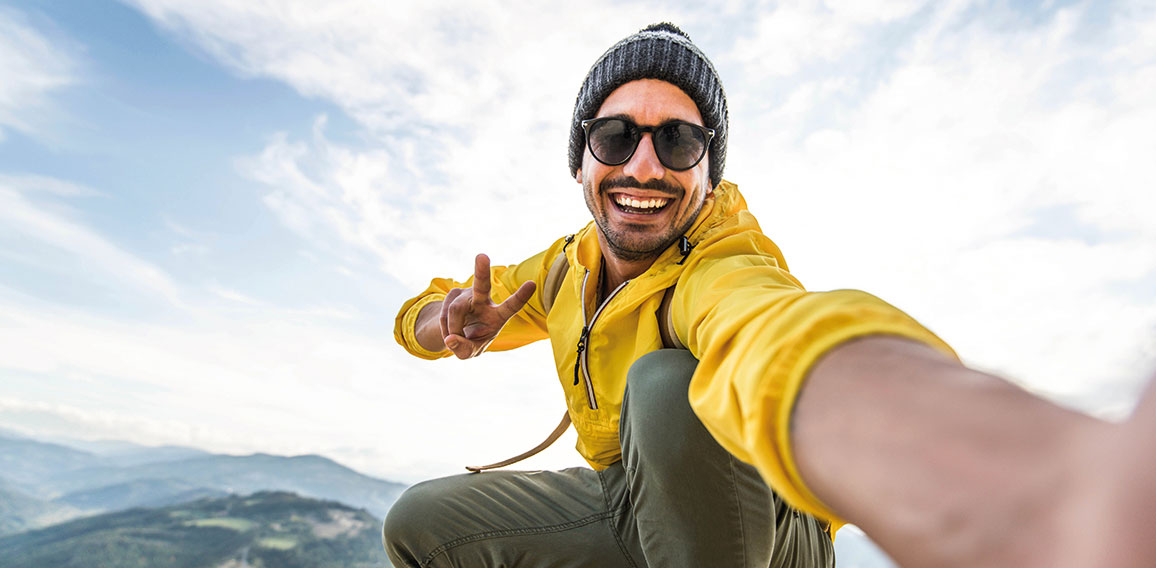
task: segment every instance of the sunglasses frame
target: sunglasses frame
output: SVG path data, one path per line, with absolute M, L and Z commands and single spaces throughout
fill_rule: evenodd
M 642 134 L 651 133 L 653 146 L 653 133 L 671 125 L 686 125 L 700 132 L 704 138 L 703 150 L 696 160 L 688 166 L 683 168 L 676 168 L 666 163 L 655 147 L 655 155 L 665 168 L 675 171 L 686 171 L 698 165 L 706 155 L 715 134 L 715 130 L 704 126 L 681 120 L 671 120 L 655 126 L 641 126 L 628 119 L 618 116 L 609 116 L 582 120 L 581 125 L 583 129 L 586 141 L 586 146 L 597 161 L 608 166 L 616 166 L 628 163 L 637 150 L 642 138 Z M 591 143 L 591 127 L 611 120 L 621 121 L 634 128 L 638 131 L 638 135 L 630 152 L 622 161 L 615 163 L 605 161 L 596 154 Z

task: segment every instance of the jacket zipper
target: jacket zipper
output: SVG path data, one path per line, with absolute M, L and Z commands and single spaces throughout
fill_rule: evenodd
M 578 385 L 580 378 L 584 379 L 590 408 L 594 411 L 598 409 L 597 403 L 591 379 L 589 374 L 587 357 L 589 336 L 595 322 L 605 307 L 616 294 L 629 283 L 629 280 L 623 282 L 618 286 L 604 299 L 587 323 L 586 319 L 585 298 L 590 272 L 587 268 L 583 280 L 581 301 L 583 305 L 582 311 L 583 317 L 583 329 L 577 344 L 577 354 L 574 372 L 574 386 Z

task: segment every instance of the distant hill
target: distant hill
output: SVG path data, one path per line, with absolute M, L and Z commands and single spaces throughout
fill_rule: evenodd
M 180 547 L 169 549 L 166 539 L 184 531 L 200 539 L 208 534 L 199 530 L 213 527 L 211 522 L 192 527 L 164 525 L 176 517 L 198 514 L 201 497 L 229 503 L 226 495 L 277 489 L 363 508 L 381 519 L 405 486 L 365 476 L 320 456 L 281 457 L 262 454 L 247 456 L 221 456 L 178 446 L 151 447 L 116 441 L 86 442 L 59 439 L 70 446 L 33 440 L 0 429 L 0 538 L 0 561 L 0 568 L 27 566 L 126 566 L 134 564 L 101 562 L 113 551 L 136 550 L 138 559 L 168 549 L 171 555 L 162 561 L 142 560 L 134 566 L 221 566 L 227 568 L 267 566 L 389 566 L 380 550 L 379 524 L 373 531 L 371 548 L 376 559 L 369 563 L 296 563 L 299 558 L 322 553 L 304 551 L 334 544 L 326 539 L 294 549 L 297 556 L 278 556 L 272 551 L 286 543 L 268 539 L 254 549 L 252 534 L 227 528 L 243 525 L 227 521 L 214 535 L 221 548 L 206 547 L 195 553 Z M 850 527 L 840 531 L 835 544 L 840 568 L 875 568 L 895 566 L 861 532 Z M 149 524 L 131 525 L 130 520 L 162 523 L 157 543 L 147 537 Z M 88 554 L 89 562 L 68 564 L 68 554 Z M 251 556 L 228 556 L 247 546 Z M 202 562 L 202 558 L 224 558 L 218 562 Z M 88 518 L 64 523 L 81 515 Z M 136 507 L 152 508 L 124 511 Z
M 201 487 L 185 481 L 170 479 L 141 479 L 122 483 L 83 490 L 67 494 L 53 501 L 80 509 L 94 511 L 109 511 L 140 507 L 158 507 L 183 503 L 209 497 L 224 497 L 230 494 L 226 491 Z
M 382 518 L 406 485 L 381 480 L 364 475 L 324 457 L 312 455 L 290 457 L 256 454 L 247 456 L 229 456 L 219 455 L 126 467 L 108 466 L 79 469 L 48 476 L 44 482 L 60 494 L 68 494 L 144 480 L 167 480 L 170 484 L 157 486 L 166 489 L 182 485 L 218 490 L 230 493 L 243 494 L 266 490 L 289 491 L 310 497 L 334 500 L 364 508 Z
M 42 442 L 24 438 L 0 436 L 0 478 L 4 479 L 8 484 L 34 496 L 54 497 L 43 493 L 43 480 L 58 472 L 92 467 L 102 464 L 101 458 L 91 453 L 55 444 Z
M 49 477 L 60 472 L 97 467 L 127 467 L 155 463 L 160 463 L 213 455 L 202 450 L 179 446 L 146 446 L 120 441 L 88 441 L 61 439 L 56 441 L 38 440 L 6 432 L 0 428 L 0 477 L 23 486 L 40 486 Z
M 163 446 L 146 446 L 120 441 L 87 441 L 62 439 L 57 441 L 63 445 L 94 454 L 102 458 L 103 462 L 110 465 L 128 466 L 179 460 L 212 455 L 208 452 L 193 448 L 169 445 Z
M 157 507 L 182 503 L 202 498 L 272 490 L 287 491 L 314 498 L 332 500 L 368 510 L 381 518 L 406 486 L 366 476 L 319 455 L 288 457 L 259 454 L 247 456 L 226 456 L 178 446 L 149 447 L 118 441 L 85 442 L 68 440 L 72 447 L 0 432 L 0 535 L 38 528 L 79 516 L 123 510 L 134 507 Z
M 71 506 L 37 498 L 0 484 L 0 536 L 19 532 L 30 528 L 46 526 L 78 516 L 81 513 Z
M 380 543 L 381 521 L 364 511 L 333 502 L 309 499 L 282 492 L 261 492 L 246 497 L 236 496 L 199 500 L 188 504 L 152 509 L 134 509 L 71 521 L 43 529 L 0 538 L 0 566 L 7 568 L 139 567 L 160 568 L 184 568 L 220 566 L 250 566 L 315 568 L 328 567 L 356 568 L 389 566 Z

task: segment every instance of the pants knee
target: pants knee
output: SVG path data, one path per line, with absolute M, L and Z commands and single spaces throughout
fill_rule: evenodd
M 645 354 L 634 362 L 628 371 L 627 392 L 635 392 L 642 400 L 648 400 L 656 394 L 664 398 L 674 395 L 684 398 L 698 362 L 689 351 L 680 349 L 663 349 Z
M 421 535 L 428 534 L 423 525 L 426 521 L 424 511 L 428 511 L 431 498 L 435 497 L 423 483 L 406 489 L 388 511 L 383 524 L 382 533 L 382 542 L 386 552 L 393 564 L 398 567 L 417 566 Z
M 665 456 L 672 457 L 679 452 L 685 437 L 705 434 L 705 430 L 690 406 L 687 392 L 697 361 L 687 350 L 666 349 L 649 353 L 640 358 L 632 365 L 628 374 L 626 394 L 622 411 L 622 428 L 625 442 L 636 446 L 637 450 L 653 456 Z

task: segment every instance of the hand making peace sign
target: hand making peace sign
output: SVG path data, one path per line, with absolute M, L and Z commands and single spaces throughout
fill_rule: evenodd
M 441 304 L 440 323 L 442 338 L 446 346 L 460 359 L 466 359 L 481 354 L 510 318 L 520 310 L 532 296 L 536 286 L 531 280 L 523 283 L 515 293 L 500 304 L 495 304 L 491 298 L 490 261 L 486 255 L 480 254 L 476 257 L 473 285 L 469 288 L 456 288 L 449 291 Z

